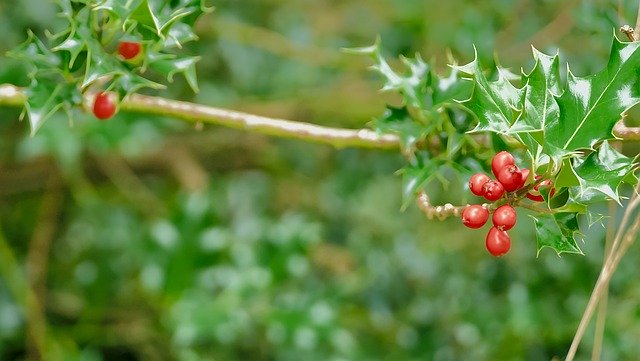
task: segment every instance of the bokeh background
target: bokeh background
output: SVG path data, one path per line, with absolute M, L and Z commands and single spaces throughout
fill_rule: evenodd
M 535 237 L 524 212 L 512 234 L 513 248 L 506 258 L 494 259 L 484 250 L 484 232 L 467 230 L 455 219 L 444 222 L 427 221 L 414 206 L 400 212 L 401 180 L 394 172 L 403 166 L 403 158 L 394 152 L 333 148 L 209 126 L 199 131 L 173 119 L 122 114 L 105 124 L 79 112 L 73 122 L 58 114 L 32 138 L 15 108 L 0 108 L 0 360 L 36 359 L 41 351 L 51 360 L 548 360 L 565 355 L 602 262 L 604 227 L 585 227 L 584 256 L 566 255 L 561 258 L 549 249 L 536 256 Z M 613 31 L 623 24 L 634 24 L 638 5 L 635 1 L 577 1 L 487 0 L 483 1 L 369 0 L 215 0 L 216 12 L 203 17 L 196 27 L 201 40 L 186 47 L 185 52 L 202 55 L 198 68 L 201 93 L 194 95 L 180 78 L 158 95 L 270 116 L 357 129 L 381 114 L 386 103 L 398 100 L 377 91 L 381 80 L 367 70 L 369 59 L 341 52 L 341 48 L 371 45 L 379 34 L 388 58 L 419 53 L 445 70 L 449 53 L 461 63 L 472 60 L 474 43 L 487 68 L 497 62 L 517 73 L 532 66 L 530 44 L 548 53 L 559 52 L 577 74 L 593 73 L 605 65 Z M 612 281 L 602 360 L 635 360 L 640 354 L 640 287 L 636 248 L 631 250 Z M 60 23 L 54 3 L 43 0 L 0 0 L 0 53 L 22 42 L 29 28 L 40 34 Z M 2 56 L 0 60 L 0 83 L 25 84 L 27 68 Z M 462 193 L 459 182 L 431 192 L 435 201 L 450 201 Z M 593 336 L 589 328 L 578 359 L 589 359 Z

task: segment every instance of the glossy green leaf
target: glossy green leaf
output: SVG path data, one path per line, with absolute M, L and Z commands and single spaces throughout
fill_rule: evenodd
M 195 64 L 200 57 L 185 56 L 167 52 L 181 47 L 183 43 L 196 39 L 192 27 L 197 17 L 207 10 L 203 0 L 55 0 L 60 9 L 60 15 L 69 25 L 56 34 L 48 33 L 42 40 L 29 31 L 28 39 L 8 54 L 31 65 L 30 77 L 32 81 L 25 91 L 33 97 L 26 106 L 33 132 L 55 111 L 62 108 L 68 111 L 82 103 L 76 95 L 90 87 L 115 91 L 122 97 L 144 88 L 159 89 L 165 87 L 151 80 L 145 72 L 149 67 L 161 73 L 168 81 L 172 81 L 175 74 L 181 73 L 194 91 L 198 90 Z M 125 61 L 116 53 L 117 43 L 124 39 L 144 39 L 145 54 L 149 54 L 143 62 Z
M 558 255 L 565 253 L 583 254 L 576 242 L 575 238 L 575 234 L 579 232 L 577 217 L 575 213 L 557 213 L 552 215 L 544 214 L 533 216 L 535 227 L 537 242 L 537 254 L 539 255 L 540 251 L 546 247 L 551 248 L 556 251 Z
M 61 64 L 61 60 L 59 56 L 52 51 L 32 32 L 28 30 L 28 37 L 26 41 L 8 53 L 9 56 L 19 60 L 25 61 L 31 65 L 34 72 L 61 72 L 60 66 Z
M 164 57 L 162 58 L 157 58 L 153 61 L 149 61 L 149 67 L 155 71 L 166 77 L 169 82 L 173 82 L 173 78 L 175 74 L 180 73 L 183 75 L 194 92 L 198 92 L 198 87 L 195 64 L 200 60 L 200 57 Z
M 569 71 L 566 89 L 562 95 L 557 98 L 559 113 L 557 121 L 547 123 L 545 129 L 545 141 L 544 148 L 546 153 L 554 157 L 562 156 L 572 151 L 591 148 L 599 141 L 612 138 L 612 130 L 614 125 L 620 118 L 622 113 L 640 101 L 640 89 L 638 69 L 640 65 L 640 58 L 639 43 L 624 43 L 614 37 L 612 48 L 607 66 L 597 74 L 584 77 L 577 77 Z
M 525 144 L 532 159 L 536 163 L 542 151 L 541 146 L 544 141 L 544 130 L 547 123 L 552 123 L 558 120 L 559 110 L 553 95 L 558 95 L 561 93 L 560 84 L 560 77 L 557 56 L 549 56 L 540 52 L 533 48 L 533 52 L 536 62 L 534 67 L 530 73 L 523 75 L 522 82 L 524 86 L 525 97 L 523 106 L 524 110 L 521 115 L 512 126 L 509 131 L 510 134 L 514 134 Z
M 503 71 L 498 70 L 498 79 L 494 81 L 489 81 L 484 74 L 480 67 L 477 58 L 470 63 L 462 66 L 455 67 L 460 71 L 471 76 L 474 82 L 474 88 L 471 97 L 463 103 L 467 108 L 477 116 L 478 123 L 473 132 L 488 131 L 499 133 L 507 133 L 522 111 L 522 102 L 524 91 L 516 88 L 509 81 L 506 75 Z
M 553 95 L 561 94 L 559 69 L 557 56 L 549 56 L 538 51 L 534 47 L 533 52 L 536 62 L 534 67 L 529 74 L 523 75 L 523 79 L 525 95 L 524 100 L 524 111 L 521 117 L 517 119 L 510 131 L 513 132 L 531 132 L 538 141 L 542 143 L 542 134 L 546 124 L 556 122 L 559 115 L 559 110 Z
M 26 89 L 27 101 L 25 105 L 30 125 L 32 135 L 34 135 L 47 119 L 51 117 L 57 110 L 64 107 L 70 109 L 70 104 L 77 105 L 81 103 L 81 95 L 77 88 L 72 84 L 60 82 L 45 78 L 41 78 L 33 80 L 31 85 Z
M 445 105 L 452 105 L 456 99 L 467 99 L 472 86 L 471 82 L 461 79 L 459 71 L 454 67 L 448 76 L 441 78 L 433 72 L 430 66 L 418 54 L 413 58 L 401 57 L 400 59 L 406 70 L 402 73 L 395 71 L 382 55 L 379 38 L 374 45 L 367 47 L 350 49 L 346 50 L 352 53 L 368 55 L 375 61 L 371 68 L 383 76 L 385 80 L 382 90 L 397 92 L 403 96 L 405 105 L 419 108 L 427 113 L 431 113 Z
M 387 105 L 387 109 L 383 115 L 372 122 L 372 126 L 378 131 L 382 133 L 391 133 L 396 134 L 400 137 L 402 152 L 409 155 L 416 150 L 416 143 L 425 138 L 429 131 L 425 126 L 413 120 L 406 107 L 397 108 Z
M 559 171 L 555 178 L 554 185 L 559 188 L 578 186 L 580 183 L 576 174 L 573 166 L 570 159 L 566 158 L 563 162 Z
M 442 164 L 439 160 L 427 157 L 417 157 L 411 164 L 399 171 L 402 176 L 402 210 L 406 209 L 411 203 L 415 202 L 417 192 L 427 185 L 430 182 L 436 178 L 439 173 L 440 169 L 439 169 Z
M 618 193 L 618 189 L 620 185 L 635 168 L 633 159 L 625 156 L 615 150 L 605 140 L 596 152 L 593 152 L 582 161 L 579 165 L 575 166 L 574 171 L 580 186 L 572 188 L 572 197 L 575 201 L 582 202 L 591 202 L 610 199 L 620 203 L 620 198 Z
M 451 70 L 448 76 L 444 77 L 440 77 L 435 74 L 431 76 L 430 90 L 432 94 L 431 107 L 438 107 L 445 104 L 449 104 L 454 101 L 467 99 L 470 96 L 473 86 L 472 82 L 462 78 L 459 70 L 455 67 L 451 67 Z
M 192 29 L 189 25 L 182 23 L 177 23 L 173 26 L 172 26 L 167 35 L 164 45 L 166 48 L 170 48 L 174 47 L 181 48 L 183 44 L 192 41 L 197 40 L 198 36 L 194 33 Z
M 143 2 L 143 0 L 105 0 L 93 8 L 95 11 L 104 10 L 109 11 L 118 20 L 123 23 L 127 22 L 127 21 L 135 9 L 139 8 Z
M 175 1 L 161 0 L 143 0 L 137 10 L 138 18 L 143 20 L 147 26 L 150 20 L 158 36 L 164 38 L 171 26 L 182 18 L 202 9 L 202 0 L 179 0 Z

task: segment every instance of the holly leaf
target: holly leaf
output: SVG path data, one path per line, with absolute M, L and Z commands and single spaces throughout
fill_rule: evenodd
M 33 80 L 29 87 L 25 89 L 27 99 L 25 106 L 29 121 L 31 130 L 32 137 L 48 118 L 49 118 L 62 107 L 70 111 L 72 105 L 79 105 L 82 101 L 82 96 L 78 89 L 71 83 L 61 82 L 45 77 L 31 79 Z
M 182 23 L 177 23 L 172 26 L 167 35 L 164 45 L 167 48 L 177 47 L 178 48 L 182 48 L 182 44 L 192 41 L 197 40 L 198 36 L 194 33 L 189 25 Z
M 162 84 L 157 83 L 136 74 L 132 73 L 125 73 L 120 75 L 116 78 L 114 82 L 117 86 L 117 88 L 123 90 L 122 95 L 125 96 L 136 92 L 141 89 L 145 88 L 158 89 L 165 89 L 166 87 Z
M 544 141 L 544 131 L 546 124 L 556 122 L 559 116 L 559 108 L 553 96 L 561 94 L 560 81 L 560 77 L 558 65 L 558 55 L 550 56 L 540 52 L 533 48 L 533 52 L 536 62 L 533 68 L 529 74 L 523 74 L 522 82 L 525 84 L 524 89 L 525 94 L 524 101 L 524 111 L 509 130 L 510 133 L 526 133 L 518 135 L 527 147 L 534 161 L 538 158 L 539 153 L 541 153 L 541 145 Z
M 576 213 L 556 213 L 552 215 L 546 214 L 531 216 L 534 220 L 537 242 L 537 255 L 539 255 L 541 250 L 547 247 L 555 250 L 558 255 L 565 253 L 583 254 L 576 242 L 575 238 L 575 234 L 580 232 Z
M 400 57 L 401 61 L 406 68 L 404 75 L 394 71 L 383 56 L 380 47 L 380 40 L 379 37 L 372 46 L 346 50 L 352 53 L 369 55 L 373 59 L 374 63 L 370 68 L 382 75 L 385 81 L 381 91 L 395 91 L 399 93 L 403 96 L 405 104 L 420 108 L 426 107 L 426 98 L 427 86 L 431 73 L 428 64 L 423 61 L 419 55 L 416 55 L 415 59 L 411 59 L 404 57 Z
M 385 81 L 381 91 L 394 91 L 399 93 L 403 96 L 404 104 L 421 109 L 427 113 L 433 110 L 437 110 L 443 106 L 455 104 L 454 99 L 464 99 L 470 92 L 472 84 L 461 77 L 457 68 L 453 67 L 448 76 L 441 78 L 433 72 L 430 66 L 417 53 L 414 58 L 400 57 L 400 60 L 404 67 L 404 72 L 397 71 L 392 68 L 382 55 L 379 37 L 374 44 L 368 47 L 347 49 L 350 53 L 369 55 L 375 63 L 370 68 L 382 75 Z
M 431 98 L 431 107 L 437 107 L 447 104 L 451 104 L 456 100 L 467 99 L 471 93 L 473 86 L 472 82 L 462 78 L 459 70 L 454 66 L 452 66 L 449 75 L 445 77 L 440 77 L 434 73 L 432 74 L 430 88 L 432 93 Z
M 7 53 L 9 56 L 19 60 L 25 61 L 33 67 L 32 75 L 43 70 L 61 73 L 59 69 L 61 62 L 61 60 L 59 56 L 48 48 L 31 30 L 28 30 L 28 37 L 26 41 L 14 49 Z
M 157 36 L 164 39 L 170 28 L 180 20 L 193 14 L 197 14 L 206 10 L 203 0 L 142 0 L 134 11 L 133 10 L 126 20 L 133 20 L 154 31 Z
M 524 91 L 513 86 L 510 82 L 506 73 L 498 68 L 498 79 L 494 81 L 489 81 L 482 71 L 479 65 L 476 54 L 475 59 L 468 64 L 461 66 L 455 66 L 458 70 L 471 76 L 474 81 L 474 87 L 471 97 L 462 103 L 478 117 L 478 124 L 471 132 L 488 131 L 506 134 L 522 112 L 522 102 Z
M 169 54 L 156 54 L 150 51 L 147 56 L 148 62 L 148 66 L 155 71 L 167 78 L 168 82 L 173 82 L 173 78 L 175 74 L 181 73 L 194 92 L 199 92 L 195 65 L 200 59 L 200 57 L 179 57 Z
M 86 43 L 81 39 L 77 37 L 75 32 L 73 32 L 61 43 L 55 47 L 50 50 L 55 51 L 66 51 L 70 53 L 68 65 L 69 69 L 73 68 L 76 60 L 82 51 L 86 50 Z
M 415 121 L 408 111 L 407 107 L 403 107 L 397 108 L 392 106 L 388 106 L 383 115 L 372 122 L 372 127 L 382 134 L 389 133 L 397 134 L 400 138 L 401 148 L 404 154 L 412 154 L 416 149 L 416 143 L 426 137 L 430 130 L 422 124 Z
M 132 12 L 140 6 L 143 0 L 104 0 L 92 8 L 96 11 L 103 10 L 110 12 L 113 15 L 118 19 L 124 23 L 128 19 Z
M 620 198 L 618 193 L 618 189 L 621 183 L 628 179 L 628 175 L 634 171 L 635 167 L 633 159 L 625 156 L 613 149 L 606 140 L 599 148 L 597 152 L 593 152 L 586 157 L 580 164 L 573 168 L 580 186 L 572 188 L 572 199 L 578 202 L 593 202 L 610 199 L 615 201 L 620 204 Z
M 584 77 L 576 77 L 569 69 L 566 89 L 561 96 L 556 98 L 559 109 L 559 116 L 557 121 L 547 122 L 545 129 L 545 140 L 544 149 L 546 153 L 555 158 L 561 157 L 570 152 L 581 149 L 592 149 L 597 142 L 612 138 L 612 130 L 615 123 L 621 118 L 621 114 L 640 101 L 640 89 L 638 69 L 640 68 L 640 43 L 623 43 L 614 36 L 612 48 L 607 66 L 597 74 Z
M 402 176 L 402 210 L 406 209 L 411 203 L 415 201 L 418 190 L 423 188 L 436 178 L 443 163 L 436 159 L 423 156 L 425 157 L 418 157 L 409 165 L 400 170 L 399 172 Z

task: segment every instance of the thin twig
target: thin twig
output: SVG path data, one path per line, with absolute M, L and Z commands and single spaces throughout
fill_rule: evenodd
M 28 280 L 34 296 L 37 302 L 29 302 L 27 306 L 29 310 L 27 314 L 27 359 L 33 361 L 43 359 L 41 344 L 45 338 L 46 322 L 44 315 L 46 300 L 46 276 L 51 245 L 58 223 L 59 212 L 64 198 L 61 189 L 61 179 L 56 172 L 49 176 L 46 193 L 43 197 L 36 226 L 29 244 L 26 261 Z
M 636 38 L 634 35 L 634 28 L 628 25 L 623 25 L 619 30 L 627 36 L 628 40 L 633 42 Z
M 269 135 L 331 145 L 337 148 L 352 147 L 392 150 L 400 148 L 400 138 L 394 134 L 381 134 L 369 129 L 348 129 L 328 127 L 302 122 L 273 118 L 208 106 L 156 97 L 134 94 L 121 102 L 120 110 L 140 113 L 167 116 L 196 124 L 212 124 Z M 21 89 L 12 85 L 0 85 L 0 105 L 17 106 L 23 105 L 27 97 Z M 640 128 L 630 128 L 621 123 L 614 127 L 613 135 L 624 140 L 640 139 Z
M 596 318 L 596 323 L 594 333 L 594 341 L 592 351 L 592 361 L 597 361 L 601 359 L 601 354 L 606 320 L 608 297 L 608 283 L 604 286 L 604 290 L 598 306 L 598 312 Z M 612 242 L 615 235 L 615 228 L 617 208 L 617 204 L 613 201 L 609 201 L 608 207 L 609 209 L 609 217 L 607 226 L 603 256 L 603 268 L 607 259 L 611 253 Z
M 100 168 L 109 178 L 122 194 L 130 200 L 131 204 L 135 205 L 140 211 L 150 217 L 154 217 L 163 215 L 167 213 L 166 208 L 162 202 L 135 173 L 123 158 L 119 157 L 113 157 L 107 158 L 95 157 L 97 163 Z
M 388 134 L 380 135 L 374 131 L 366 129 L 353 130 L 327 127 L 306 123 L 267 117 L 224 109 L 200 105 L 191 103 L 135 94 L 121 104 L 121 110 L 150 114 L 169 116 L 190 122 L 199 122 L 218 125 L 275 136 L 290 138 L 331 145 L 337 148 L 350 147 L 356 147 L 386 149 L 397 149 L 399 145 L 399 138 L 395 135 Z
M 22 313 L 29 316 L 29 322 L 35 322 L 43 327 L 40 333 L 28 335 L 32 343 L 31 345 L 37 349 L 36 353 L 46 359 L 45 343 L 54 341 L 47 338 L 47 332 L 45 318 L 44 314 L 37 311 L 41 309 L 37 298 L 30 287 L 25 273 L 7 240 L 2 229 L 0 227 L 0 276 L 6 287 L 16 301 L 16 304 L 23 308 Z M 32 328 L 27 331 L 33 332 Z
M 634 37 L 634 39 L 640 39 L 640 5 L 638 8 L 638 14 L 637 12 L 636 20 L 635 29 L 633 33 Z
M 597 280 L 578 327 L 567 355 L 566 361 L 572 361 L 574 358 L 581 340 L 588 326 L 590 320 L 604 291 L 615 271 L 623 255 L 633 242 L 640 226 L 640 217 L 636 217 L 635 221 L 629 229 L 625 233 L 624 231 L 631 215 L 640 203 L 640 198 L 638 198 L 638 191 L 640 191 L 640 184 L 638 184 L 631 199 L 628 204 L 617 232 L 612 245 L 611 250 Z
M 440 220 L 446 219 L 452 216 L 457 217 L 461 217 L 462 212 L 468 205 L 460 206 L 454 206 L 450 203 L 440 206 L 435 206 L 431 205 L 430 200 L 428 196 L 425 192 L 421 191 L 418 195 L 417 199 L 417 203 L 418 207 L 430 220 L 436 218 Z
M 620 119 L 614 126 L 613 130 L 613 134 L 617 137 L 621 139 L 628 140 L 640 140 L 640 127 L 629 127 L 624 124 L 624 119 Z

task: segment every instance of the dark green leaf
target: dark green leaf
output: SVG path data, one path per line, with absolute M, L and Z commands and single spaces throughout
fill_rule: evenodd
M 70 109 L 72 105 L 77 105 L 81 103 L 81 95 L 74 84 L 57 82 L 46 78 L 41 78 L 33 80 L 31 85 L 26 89 L 27 101 L 25 105 L 31 129 L 31 133 L 33 136 L 46 120 L 58 110 L 62 107 Z
M 538 255 L 543 248 L 548 247 L 554 249 L 558 254 L 565 253 L 583 254 L 578 246 L 574 237 L 579 230 L 577 218 L 575 213 L 557 213 L 553 215 L 541 214 L 543 215 L 531 216 L 534 220 L 537 240 L 537 251 Z
M 416 150 L 416 143 L 424 138 L 429 133 L 429 129 L 419 123 L 415 122 L 409 113 L 406 107 L 396 108 L 391 106 L 387 106 L 387 109 L 382 117 L 375 119 L 372 123 L 373 128 L 382 133 L 392 133 L 396 134 L 400 137 L 402 150 L 406 154 L 410 154 Z
M 625 156 L 616 151 L 605 140 L 600 147 L 597 152 L 593 152 L 574 168 L 575 173 L 579 183 L 578 187 L 573 188 L 572 196 L 576 201 L 587 202 L 591 202 L 610 199 L 620 203 L 618 188 L 628 175 L 633 172 L 635 166 L 632 159 Z
M 169 82 L 172 82 L 175 74 L 180 73 L 183 75 L 194 92 L 198 92 L 198 86 L 196 72 L 196 64 L 200 59 L 200 57 L 157 57 L 150 61 L 149 62 L 149 67 L 166 77 Z
M 555 158 L 575 150 L 592 148 L 599 141 L 612 138 L 612 130 L 614 125 L 620 118 L 622 113 L 640 101 L 640 88 L 639 84 L 640 54 L 638 50 L 640 43 L 622 43 L 615 37 L 607 66 L 597 74 L 585 77 L 576 77 L 569 71 L 567 88 L 557 100 L 560 112 L 557 121 L 547 121 L 545 132 L 545 141 L 544 148 L 546 153 Z
M 507 133 L 516 119 L 519 117 L 522 111 L 522 101 L 524 92 L 514 87 L 509 81 L 503 71 L 498 70 L 498 79 L 494 81 L 489 81 L 485 76 L 481 70 L 477 58 L 470 63 L 456 68 L 462 72 L 471 75 L 475 83 L 471 98 L 463 103 L 466 107 L 476 115 L 478 119 L 478 123 L 473 132 L 488 131 L 499 133 Z
M 402 190 L 402 209 L 406 209 L 407 206 L 414 202 L 418 191 L 424 187 L 438 175 L 442 163 L 438 160 L 426 157 L 417 157 L 413 163 L 400 170 L 403 185 Z

